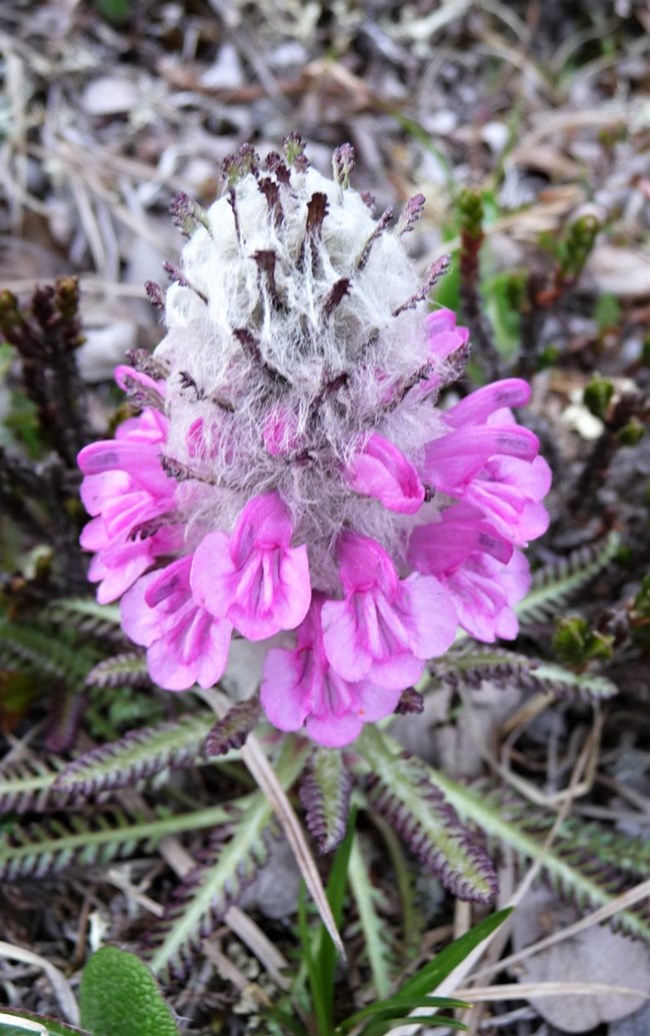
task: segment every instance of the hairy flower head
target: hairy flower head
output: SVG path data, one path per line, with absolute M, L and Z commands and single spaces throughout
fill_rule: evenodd
M 422 280 L 401 241 L 416 222 L 425 199 L 417 195 L 394 224 L 390 210 L 375 220 L 367 200 L 349 187 L 353 151 L 347 144 L 335 151 L 333 181 L 312 170 L 296 137 L 262 163 L 249 146 L 224 163 L 222 195 L 206 212 L 184 195 L 173 203 L 174 221 L 188 237 L 167 293 L 150 284 L 150 297 L 164 307 L 167 334 L 153 354 L 118 372 L 119 381 L 141 408 L 141 415 L 122 425 L 115 442 L 95 443 L 80 453 L 84 501 L 93 517 L 82 542 L 96 554 L 90 576 L 100 582 L 100 600 L 122 598 L 125 630 L 146 649 L 153 676 L 170 689 L 214 683 L 225 670 L 230 636 L 269 642 L 261 699 L 270 720 L 282 729 L 302 728 L 324 744 L 339 745 L 356 737 L 364 721 L 386 715 L 421 673 L 425 661 L 450 647 L 459 624 L 481 640 L 517 634 L 512 606 L 527 589 L 527 566 L 517 548 L 544 531 L 546 516 L 541 504 L 550 476 L 533 434 L 515 424 L 510 407 L 527 403 L 529 387 L 517 378 L 486 386 L 446 411 L 436 405 L 439 394 L 465 367 L 468 334 L 447 310 L 428 313 L 428 296 L 447 261 L 436 262 Z

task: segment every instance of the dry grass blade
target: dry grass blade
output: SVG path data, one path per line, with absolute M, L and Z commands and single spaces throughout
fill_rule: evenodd
M 284 791 L 277 780 L 274 773 L 255 736 L 250 734 L 242 750 L 242 758 L 275 810 L 295 857 L 308 889 L 318 909 L 321 918 L 340 955 L 345 958 L 343 943 L 339 934 L 316 866 L 295 813 Z
M 79 1025 L 79 1011 L 76 999 L 68 980 L 61 971 L 45 958 L 34 952 L 23 948 L 14 946 L 4 941 L 0 941 L 0 956 L 7 959 L 19 961 L 42 969 L 50 982 L 62 1012 L 67 1021 L 74 1025 Z
M 241 750 L 242 759 L 273 807 L 293 852 L 308 890 L 316 905 L 322 921 L 339 953 L 345 959 L 345 953 L 342 941 L 337 929 L 317 868 L 295 813 L 287 796 L 277 780 L 272 768 L 257 739 L 251 733 Z M 196 690 L 219 718 L 223 715 L 228 703 L 224 696 L 210 689 Z
M 289 969 L 289 962 L 270 940 L 256 923 L 238 906 L 230 906 L 222 919 L 230 929 L 254 954 L 279 987 L 286 990 L 289 984 L 283 972 Z M 195 860 L 176 837 L 168 836 L 160 842 L 158 849 L 160 854 L 175 873 L 181 878 L 188 874 L 196 865 Z M 133 790 L 129 790 L 129 798 L 132 802 L 137 801 L 139 807 L 143 813 L 147 813 L 146 803 Z M 142 901 L 140 905 L 158 915 L 158 904 L 147 904 Z
M 602 923 L 619 913 L 629 909 L 636 904 L 650 898 L 650 878 L 620 895 L 607 905 L 599 908 L 577 922 L 525 948 L 517 953 L 513 954 L 490 966 L 482 969 L 474 973 L 474 978 L 483 978 L 490 974 L 512 966 L 529 957 L 549 947 L 572 937 L 589 928 Z
M 645 993 L 633 988 L 578 982 L 540 982 L 536 983 L 517 983 L 494 986 L 457 989 L 455 995 L 460 999 L 470 1002 L 496 1002 L 506 1000 L 525 999 L 541 997 L 552 997 L 586 995 L 595 995 L 623 996 L 650 1000 L 650 993 Z

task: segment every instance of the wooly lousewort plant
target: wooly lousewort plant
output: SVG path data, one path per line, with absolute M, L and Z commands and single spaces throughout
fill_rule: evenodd
M 262 645 L 261 702 L 267 718 L 282 731 L 300 731 L 327 747 L 342 747 L 357 738 L 363 725 L 394 713 L 403 693 L 421 678 L 426 662 L 450 649 L 459 627 L 484 642 L 517 636 L 514 606 L 529 590 L 528 566 L 520 548 L 545 531 L 549 520 L 541 501 L 549 489 L 550 472 L 533 433 L 517 424 L 510 409 L 528 403 L 530 386 L 515 377 L 484 386 L 444 411 L 435 404 L 440 392 L 464 372 L 468 333 L 447 310 L 428 311 L 428 297 L 448 261 L 435 263 L 421 282 L 400 240 L 422 213 L 423 196 L 413 197 L 391 230 L 389 211 L 375 221 L 365 200 L 349 186 L 353 150 L 345 144 L 333 154 L 334 182 L 311 169 L 296 138 L 262 164 L 250 147 L 242 150 L 224 169 L 224 193 L 206 213 L 184 197 L 175 203 L 175 219 L 190 237 L 165 297 L 157 286 L 149 290 L 165 309 L 167 335 L 139 369 L 117 368 L 118 383 L 144 406 L 140 415 L 119 425 L 115 438 L 81 450 L 82 498 L 93 519 L 83 532 L 82 545 L 95 554 L 90 570 L 101 603 L 121 599 L 122 626 L 130 638 L 147 649 L 148 671 L 158 684 L 171 690 L 213 686 L 227 669 L 231 640 Z
M 130 405 L 113 438 L 83 446 L 79 455 L 82 501 L 92 518 L 81 533 L 98 601 L 70 595 L 44 600 L 37 573 L 14 590 L 0 628 L 0 656 L 7 672 L 56 681 L 67 694 L 50 753 L 9 763 L 0 772 L 0 810 L 9 817 L 0 842 L 0 875 L 4 881 L 128 857 L 185 832 L 209 832 L 208 845 L 149 934 L 145 953 L 155 973 L 180 972 L 264 863 L 282 827 L 296 841 L 289 797 L 297 787 L 306 825 L 321 852 L 330 853 L 343 839 L 352 798 L 377 824 L 398 875 L 406 872 L 397 832 L 424 870 L 460 897 L 485 903 L 495 898 L 496 872 L 479 830 L 523 860 L 539 859 L 544 873 L 571 898 L 603 906 L 649 863 L 647 849 L 630 838 L 623 855 L 600 829 L 574 821 L 560 829 L 553 847 L 540 851 L 553 814 L 528 815 L 522 800 L 493 784 L 467 788 L 402 750 L 387 732 L 393 715 L 422 711 L 424 697 L 440 687 L 471 688 L 485 679 L 570 699 L 600 701 L 616 691 L 593 657 L 571 668 L 499 645 L 550 619 L 614 558 L 620 542 L 616 534 L 530 576 L 522 548 L 546 530 L 550 471 L 534 434 L 517 423 L 512 409 L 527 405 L 527 382 L 511 376 L 485 385 L 449 404 L 443 394 L 462 377 L 469 354 L 468 332 L 448 309 L 429 310 L 429 295 L 447 262 L 434 263 L 422 281 L 402 245 L 424 206 L 417 195 L 394 222 L 391 210 L 374 220 L 371 200 L 349 188 L 354 155 L 347 144 L 335 151 L 333 181 L 310 168 L 298 137 L 262 162 L 249 146 L 224 163 L 221 197 L 206 211 L 182 194 L 173 204 L 173 218 L 188 239 L 167 291 L 149 284 L 149 297 L 164 311 L 167 333 L 152 355 L 139 352 L 115 373 Z M 67 282 L 48 295 L 48 320 L 34 320 L 5 292 L 0 312 L 4 334 L 29 365 L 35 344 L 54 336 L 66 365 L 79 340 Z M 354 844 L 350 873 L 376 991 L 386 995 L 392 950 L 375 901 L 360 844 Z M 226 766 L 242 787 L 224 803 L 199 807 L 174 792 L 170 770 Z M 25 517 L 21 493 L 50 477 L 43 464 L 31 466 L 7 454 L 0 491 L 18 525 Z M 60 751 L 84 701 L 91 730 L 103 744 L 66 763 Z M 56 482 L 53 509 L 74 518 L 68 472 Z M 49 496 L 27 513 L 31 534 L 45 535 Z M 52 443 L 67 467 L 83 429 L 80 417 L 74 435 Z M 620 919 L 629 933 L 650 937 L 644 917 L 630 912 Z M 301 859 L 310 890 L 326 911 L 316 867 Z M 169 695 L 164 712 L 152 687 L 201 695 L 202 701 Z M 49 425 L 65 427 L 65 405 L 52 402 Z M 257 791 L 242 779 L 241 761 L 261 783 Z M 150 799 L 121 795 L 137 783 Z M 55 557 L 47 574 L 56 589 L 57 578 Z

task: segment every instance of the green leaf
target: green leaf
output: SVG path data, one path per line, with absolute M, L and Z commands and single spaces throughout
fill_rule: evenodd
M 445 798 L 435 772 L 421 760 L 401 751 L 394 740 L 382 736 L 377 727 L 367 724 L 356 743 L 371 771 L 366 794 L 373 808 L 395 828 L 416 855 L 427 872 L 434 874 L 459 898 L 489 903 L 496 893 L 497 880 L 493 865 L 482 847 L 472 840 L 470 833 L 462 824 Z
M 59 807 L 66 799 L 65 795 L 57 794 L 53 789 L 54 783 L 64 765 L 61 759 L 54 755 L 43 755 L 42 759 L 34 756 L 5 767 L 0 767 L 0 814 L 45 810 L 53 804 Z
M 93 1036 L 88 1031 L 48 1017 L 24 1010 L 16 1010 L 0 1008 L 0 1036 Z
M 99 1036 L 179 1036 L 179 1031 L 169 1008 L 165 1002 L 151 973 L 144 963 L 133 953 L 108 945 L 99 950 L 90 958 L 83 972 L 80 990 L 80 1008 L 82 1023 Z
M 52 631 L 47 632 L 34 626 L 4 620 L 0 620 L 0 657 L 20 660 L 26 663 L 39 674 L 76 682 L 81 686 L 84 682 L 88 670 L 95 660 L 95 654 L 87 648 L 82 649 L 65 642 L 61 635 Z
M 381 918 L 376 908 L 377 891 L 373 884 L 361 850 L 358 835 L 354 840 L 350 859 L 348 876 L 353 896 L 355 900 L 364 937 L 365 949 L 371 970 L 374 989 L 377 996 L 384 997 L 388 995 L 391 984 L 389 970 L 390 949 L 387 940 L 389 933 L 385 920 Z
M 425 965 L 402 985 L 400 992 L 401 996 L 424 995 L 437 987 L 469 954 L 503 924 L 512 912 L 512 908 L 506 908 L 485 918 L 437 954 L 433 960 Z
M 298 926 L 306 971 L 308 976 L 313 1009 L 316 1016 L 319 1033 L 325 1036 L 332 1032 L 332 1014 L 334 1003 L 334 987 L 337 958 L 337 951 L 324 925 L 319 925 L 314 936 L 308 928 L 305 892 L 303 885 L 298 906 Z M 353 808 L 349 816 L 346 834 L 336 851 L 327 883 L 326 892 L 336 926 L 340 927 L 342 921 L 349 863 L 356 826 L 356 808 Z
M 144 842 L 149 852 L 165 836 L 223 824 L 230 819 L 229 813 L 221 806 L 177 814 L 167 813 L 153 819 L 127 815 L 124 811 L 116 806 L 84 815 L 69 811 L 66 815 L 54 816 L 29 825 L 17 824 L 0 833 L 0 880 L 6 882 L 28 877 L 41 878 L 45 875 L 71 867 L 105 864 L 117 858 L 129 857 Z
M 305 822 L 310 833 L 316 840 L 321 853 L 329 853 L 337 846 L 345 834 L 349 808 L 352 781 L 351 776 L 343 760 L 341 751 L 315 747 L 303 774 L 300 789 L 300 798 L 305 811 Z
M 93 599 L 88 597 L 78 598 L 71 597 L 55 600 L 44 610 L 43 617 L 54 624 L 102 639 L 106 638 L 113 639 L 126 640 L 121 628 L 120 606 L 115 604 L 100 605 Z
M 388 1021 L 373 1022 L 362 1030 L 361 1036 L 383 1036 L 391 1031 L 399 1025 L 404 1024 L 413 1024 L 414 1018 L 408 1015 L 401 1017 L 395 1017 Z M 467 1026 L 463 1023 L 447 1016 L 437 1015 L 433 1015 L 426 1018 L 427 1026 L 443 1026 L 448 1029 L 455 1029 L 461 1031 L 467 1031 Z
M 91 750 L 69 764 L 57 778 L 55 790 L 80 793 L 87 795 L 131 785 L 141 779 L 150 777 L 167 768 L 174 769 L 206 761 L 200 757 L 202 745 L 214 722 L 213 714 L 184 715 L 171 722 L 167 721 L 153 726 L 131 731 L 118 740 Z
M 620 536 L 613 531 L 605 540 L 586 548 L 581 548 L 554 565 L 546 566 L 534 573 L 531 590 L 524 600 L 514 607 L 521 626 L 534 622 L 543 622 L 563 610 L 570 597 L 593 579 L 612 562 L 620 546 Z
M 152 954 L 151 967 L 156 974 L 168 971 L 183 972 L 189 952 L 196 948 L 239 895 L 242 885 L 253 876 L 265 861 L 268 851 L 265 837 L 269 834 L 274 816 L 273 807 L 261 790 L 247 797 L 245 809 L 234 825 L 233 835 L 228 842 L 218 846 L 218 855 L 207 864 L 198 866 L 190 872 L 177 894 L 174 905 L 159 924 L 160 942 Z M 290 738 L 286 738 L 274 768 L 279 782 L 285 790 L 294 782 L 304 763 L 308 746 L 297 748 Z M 232 823 L 232 810 L 227 819 Z
M 526 830 L 526 820 L 533 823 L 540 812 L 538 806 L 531 810 L 529 803 L 523 818 L 515 810 L 511 816 L 507 804 L 475 788 L 469 788 L 459 784 L 437 771 L 436 779 L 448 799 L 461 816 L 484 830 L 489 837 L 508 847 L 523 861 L 540 860 L 543 873 L 564 895 L 582 906 L 589 904 L 593 909 L 610 905 L 622 890 L 618 882 L 614 883 L 612 891 L 608 886 L 610 876 L 609 867 L 599 868 L 603 873 L 590 874 L 584 861 L 579 858 L 574 862 L 565 855 L 566 846 L 559 840 L 549 849 L 544 849 L 543 840 Z M 615 923 L 627 933 L 650 942 L 650 925 L 641 914 L 629 910 L 617 913 Z
M 536 685 L 558 697 L 591 701 L 607 699 L 617 694 L 618 690 L 615 684 L 606 677 L 586 672 L 580 673 L 574 673 L 559 665 L 543 662 L 530 672 L 530 682 L 532 686 Z

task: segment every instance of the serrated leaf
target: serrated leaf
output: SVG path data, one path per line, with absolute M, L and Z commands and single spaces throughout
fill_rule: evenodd
M 370 767 L 371 773 L 367 794 L 372 807 L 393 825 L 418 858 L 426 871 L 434 874 L 459 898 L 489 903 L 497 892 L 497 880 L 494 868 L 486 853 L 473 839 L 443 795 L 437 773 L 420 760 L 396 749 L 396 743 L 383 738 L 377 728 L 367 724 L 356 744 Z
M 546 621 L 564 608 L 572 595 L 586 585 L 611 563 L 620 545 L 620 536 L 613 531 L 603 542 L 575 551 L 567 558 L 554 565 L 545 566 L 533 575 L 532 588 L 524 600 L 514 607 L 521 627 L 529 623 Z
M 300 799 L 304 809 L 306 825 L 310 833 L 316 839 L 320 852 L 325 853 L 332 852 L 344 837 L 348 818 L 352 785 L 352 778 L 343 760 L 342 753 L 336 750 L 314 747 L 302 777 L 300 787 Z
M 464 646 L 449 651 L 429 667 L 432 678 L 455 688 L 464 685 L 477 688 L 484 679 L 505 683 L 515 678 L 519 681 L 529 682 L 534 676 L 539 663 L 536 659 L 504 649 L 490 647 Z
M 56 756 L 50 756 L 43 759 L 33 758 L 22 760 L 0 769 L 0 814 L 13 813 L 23 813 L 29 811 L 43 811 L 53 806 L 57 808 L 64 804 L 70 796 L 66 793 L 55 791 L 53 787 L 65 764 Z
M 147 669 L 146 658 L 142 654 L 133 652 L 119 654 L 103 660 L 95 665 L 87 674 L 86 681 L 88 685 L 103 688 L 111 688 L 129 686 L 146 686 L 151 685 L 152 681 Z
M 82 650 L 67 643 L 58 635 L 53 632 L 48 632 L 31 625 L 0 620 L 0 652 L 8 659 L 14 659 L 23 661 L 40 674 L 77 682 L 82 685 L 89 668 L 97 657 L 90 650 Z
M 179 1030 L 149 969 L 135 954 L 112 946 L 107 946 L 100 949 L 90 958 L 83 971 L 80 990 L 80 1009 L 82 1024 L 99 1036 L 125 1036 L 132 1033 L 138 1036 L 179 1036 Z
M 149 728 L 129 732 L 117 741 L 93 749 L 68 765 L 56 780 L 55 788 L 69 792 L 74 791 L 86 796 L 127 786 L 146 777 L 150 777 L 166 769 L 175 769 L 201 761 L 201 747 L 212 725 L 212 714 L 184 716 L 173 722 L 165 722 Z
M 103 864 L 132 855 L 138 847 L 153 849 L 164 836 L 215 826 L 229 821 L 230 817 L 222 807 L 212 807 L 180 814 L 166 814 L 151 820 L 127 815 L 124 811 L 116 808 L 94 813 L 87 817 L 69 812 L 65 817 L 51 817 L 46 821 L 29 825 L 15 824 L 0 834 L 0 880 L 9 882 L 26 877 L 41 877 L 70 867 Z
M 530 675 L 532 684 L 558 697 L 565 698 L 578 698 L 582 700 L 595 701 L 606 699 L 616 695 L 618 690 L 615 684 L 604 676 L 588 673 L 575 673 L 559 665 L 544 662 L 540 662 Z
M 581 905 L 589 904 L 594 908 L 609 905 L 620 890 L 618 883 L 614 890 L 608 888 L 607 875 L 585 872 L 584 861 L 574 864 L 562 853 L 562 845 L 555 844 L 549 849 L 544 849 L 543 841 L 527 830 L 524 821 L 517 812 L 511 819 L 504 803 L 476 789 L 462 786 L 436 770 L 436 780 L 448 799 L 463 819 L 470 820 L 485 831 L 490 838 L 507 847 L 524 861 L 541 861 L 542 872 L 563 894 Z M 650 923 L 636 913 L 625 911 L 616 915 L 616 923 L 629 934 L 650 942 Z M 540 814 L 528 806 L 525 815 L 530 822 Z
M 118 605 L 112 604 L 101 605 L 91 598 L 62 598 L 51 603 L 42 613 L 44 618 L 57 625 L 64 625 L 67 629 L 72 628 L 81 633 L 94 636 L 100 639 L 122 640 L 126 639 L 121 627 L 120 609 Z
M 155 974 L 171 971 L 177 973 L 184 972 L 188 957 L 227 909 L 237 898 L 242 883 L 253 876 L 266 854 L 263 838 L 274 816 L 273 807 L 262 792 L 257 792 L 249 798 L 247 807 L 235 827 L 231 839 L 222 846 L 217 858 L 211 865 L 198 868 L 190 875 L 193 884 L 186 882 L 182 890 L 182 902 L 177 910 L 164 919 L 160 926 L 162 937 L 160 943 L 153 953 L 150 963 Z M 304 762 L 306 748 L 299 752 L 287 738 L 281 753 L 274 767 L 278 781 L 284 789 L 293 784 Z
M 207 757 L 223 755 L 229 751 L 239 749 L 245 742 L 248 735 L 257 723 L 261 713 L 261 707 L 258 695 L 244 701 L 239 702 L 232 706 L 226 714 L 213 725 L 206 737 L 203 749 Z

